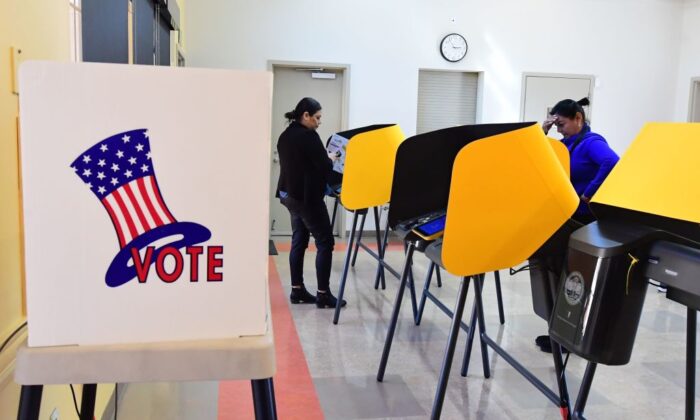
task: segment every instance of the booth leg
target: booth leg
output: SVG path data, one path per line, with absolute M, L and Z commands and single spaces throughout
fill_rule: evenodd
M 469 328 L 463 362 L 461 372 L 460 371 L 461 376 L 465 377 L 467 376 L 473 344 L 475 333 L 477 326 L 476 321 L 477 317 L 477 313 L 476 302 L 474 302 L 470 319 L 469 324 L 470 328 Z M 476 284 L 475 287 L 479 287 Z
M 339 319 L 340 311 L 343 298 L 346 281 L 349 268 L 353 245 L 355 237 L 355 233 L 357 226 L 357 221 L 358 213 L 355 211 L 353 215 L 352 229 L 348 243 L 348 247 L 347 247 L 343 270 L 341 278 L 335 311 L 334 313 L 333 324 L 337 324 Z
M 351 266 L 354 267 L 356 262 L 356 260 L 360 245 L 364 229 L 367 214 L 365 209 L 365 211 L 362 215 L 362 218 L 360 224 L 360 228 L 358 234 L 357 241 L 356 241 L 353 255 L 351 263 Z
M 378 266 L 375 278 L 375 283 L 374 288 L 378 289 L 380 281 L 381 279 L 381 284 L 382 290 L 386 289 L 384 268 L 382 262 L 384 258 L 385 253 L 388 242 L 389 228 L 389 221 L 387 216 L 387 222 L 386 222 L 384 235 L 381 247 L 378 251 L 380 262 Z
M 412 258 L 409 265 L 408 278 L 408 282 L 409 290 L 411 301 L 412 312 L 414 320 L 415 320 L 417 316 L 418 310 L 417 298 L 415 290 L 415 284 L 412 267 Z M 407 246 L 404 242 L 405 253 L 407 253 Z
M 585 420 L 583 414 L 589 393 L 591 387 L 597 364 L 593 362 L 588 362 L 581 384 L 577 398 L 574 410 L 573 417 L 574 420 Z
M 451 324 L 450 331 L 438 382 L 438 386 L 433 405 L 431 419 L 439 419 L 440 417 L 450 372 L 459 331 L 462 316 L 465 304 L 469 281 L 469 277 L 463 277 L 460 283 L 457 302 L 454 311 Z
M 550 338 L 553 358 L 555 367 L 555 371 L 560 400 L 560 408 L 563 420 L 571 420 L 571 409 L 568 390 L 562 357 L 561 345 Z
M 687 309 L 687 330 L 686 367 L 686 405 L 685 416 L 686 420 L 691 420 L 695 418 L 695 384 L 696 360 L 697 311 L 689 306 Z
M 488 348 L 486 342 L 483 337 L 486 335 L 482 296 L 483 280 L 484 274 L 479 275 L 473 276 L 476 282 L 475 293 L 475 303 L 477 311 L 477 321 L 479 328 L 480 341 L 482 357 L 483 369 L 485 378 L 490 378 L 490 370 L 488 356 Z
M 499 271 L 494 271 L 496 291 L 499 316 L 500 325 L 504 325 L 505 321 L 502 296 L 500 280 L 500 275 Z
M 335 221 L 339 204 L 339 199 L 337 195 L 335 198 L 335 200 L 332 214 L 331 221 L 331 226 L 333 230 L 335 227 Z
M 433 269 L 434 271 L 437 267 L 434 262 L 431 262 L 429 266 L 427 274 L 424 283 L 423 291 L 415 319 L 415 324 L 420 326 L 425 305 L 427 298 L 428 292 L 432 278 Z
M 95 403 L 97 386 L 96 384 L 84 384 L 82 388 L 81 407 L 80 416 L 80 420 L 93 420 L 94 416 Z
M 277 420 L 276 406 L 273 382 L 272 378 L 266 378 L 268 379 L 251 380 L 255 418 L 257 420 Z
M 382 354 L 377 376 L 379 382 L 383 381 L 387 363 L 398 319 L 404 291 L 407 284 L 409 271 L 411 266 L 411 262 L 415 247 L 414 243 L 409 243 L 407 250 L 404 265 L 402 272 L 400 284 L 397 292 L 396 299 L 391 318 Z
M 43 389 L 43 385 L 22 385 L 21 389 L 17 420 L 39 420 L 39 415 Z
M 374 207 L 373 209 L 375 225 L 375 229 L 377 245 L 378 248 L 377 253 L 379 261 L 378 267 L 381 278 L 382 288 L 385 289 L 385 275 L 383 263 L 383 259 L 384 253 L 382 247 L 382 242 L 380 230 L 380 222 L 379 207 Z M 375 281 L 375 289 L 379 288 L 378 287 L 376 280 Z

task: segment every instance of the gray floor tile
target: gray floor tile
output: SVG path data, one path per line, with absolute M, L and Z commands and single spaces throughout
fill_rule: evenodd
M 328 419 L 364 419 L 387 418 L 404 418 L 414 416 L 420 416 L 425 417 L 426 413 L 417 401 L 408 387 L 401 377 L 397 375 L 387 375 L 383 383 L 376 382 L 376 376 L 352 376 L 315 378 L 314 382 L 325 414 Z

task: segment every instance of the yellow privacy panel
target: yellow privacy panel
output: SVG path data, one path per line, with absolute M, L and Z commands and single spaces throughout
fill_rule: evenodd
M 341 201 L 344 207 L 350 210 L 362 209 L 381 205 L 387 203 L 390 199 L 396 152 L 399 146 L 405 137 L 399 125 L 392 125 L 375 130 L 359 133 L 351 138 L 347 147 L 341 194 Z
M 566 146 L 559 140 L 547 137 L 554 152 L 561 165 L 565 172 L 568 178 L 570 176 L 570 155 L 568 150 Z
M 444 266 L 452 274 L 463 276 L 492 271 L 516 265 L 529 257 L 573 214 L 579 203 L 579 199 L 551 143 L 544 135 L 539 126 L 533 125 L 525 128 L 486 138 L 468 144 L 457 155 L 453 168 L 442 253 Z
M 647 123 L 594 196 L 593 202 L 700 224 L 700 123 Z

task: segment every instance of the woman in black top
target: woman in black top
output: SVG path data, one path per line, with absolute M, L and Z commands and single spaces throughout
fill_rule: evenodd
M 316 100 L 307 97 L 302 99 L 294 110 L 284 114 L 290 124 L 280 136 L 277 145 L 281 168 L 276 195 L 290 212 L 293 234 L 289 259 L 292 284 L 290 299 L 292 303 L 315 303 L 320 308 L 335 308 L 337 300 L 329 290 L 329 281 L 334 243 L 333 233 L 324 199 L 324 195 L 328 177 L 331 171 L 335 157 L 328 154 L 316 130 L 321 122 L 321 106 Z M 317 250 L 316 261 L 316 271 L 318 292 L 315 297 L 304 288 L 303 271 L 304 256 L 311 234 L 314 238 Z M 342 306 L 347 302 L 343 301 Z

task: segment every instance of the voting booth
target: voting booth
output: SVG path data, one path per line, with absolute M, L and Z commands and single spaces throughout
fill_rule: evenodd
M 349 267 L 354 265 L 360 246 L 378 261 L 377 277 L 375 281 L 375 290 L 380 280 L 384 286 L 384 266 L 383 261 L 384 249 L 387 239 L 386 234 L 382 244 L 379 231 L 379 208 L 389 201 L 396 151 L 405 137 L 400 127 L 394 124 L 381 124 L 362 127 L 337 133 L 330 137 L 327 146 L 328 152 L 337 152 L 338 158 L 334 164 L 334 170 L 329 182 L 343 207 L 353 213 L 353 220 L 338 292 L 338 303 L 335 309 L 333 323 L 338 324 Z M 361 242 L 367 211 L 373 209 L 377 249 L 376 252 Z M 337 210 L 337 200 L 332 219 L 334 220 Z M 358 230 L 358 220 L 360 216 L 361 220 Z
M 686 419 L 694 418 L 695 380 L 696 313 L 700 306 L 700 183 L 700 124 L 650 123 L 645 125 L 591 201 L 591 209 L 599 220 L 574 232 L 570 238 L 567 261 L 549 326 L 550 336 L 573 352 L 589 361 L 574 412 L 574 416 L 582 416 L 597 364 L 624 365 L 630 360 L 649 279 L 659 281 L 668 287 L 667 297 L 686 306 L 688 311 L 686 369 Z
M 411 268 L 414 251 L 423 252 L 430 241 L 424 240 L 411 231 L 413 226 L 444 216 L 448 200 L 454 160 L 461 149 L 472 142 L 511 130 L 526 127 L 527 123 L 515 124 L 490 124 L 457 126 L 420 134 L 409 138 L 401 144 L 397 153 L 393 177 L 388 220 L 388 226 L 407 244 L 406 255 L 400 277 L 401 282 L 397 294 L 377 377 L 379 381 L 383 380 L 391 348 L 405 288 L 408 286 L 415 323 L 420 324 L 426 302 L 429 300 L 451 318 L 454 314 L 438 299 L 429 290 L 432 273 L 440 266 L 434 263 L 430 263 L 419 304 L 417 298 Z M 499 283 L 496 275 L 499 313 L 502 313 Z M 468 333 L 471 328 L 465 323 L 459 324 Z
M 116 65 L 27 62 L 20 72 L 21 170 L 28 326 L 28 344 L 18 352 L 17 381 L 23 385 L 24 418 L 30 418 L 44 383 L 78 383 L 221 379 L 264 379 L 262 394 L 270 395 L 274 355 L 267 291 L 270 109 L 272 77 L 268 72 L 259 72 Z M 134 369 L 149 359 L 149 368 Z
M 493 349 L 558 406 L 565 408 L 567 403 L 565 383 L 559 379 L 559 393 L 552 391 L 525 369 L 486 334 L 481 297 L 484 273 L 510 267 L 527 259 L 557 231 L 574 212 L 578 204 L 578 198 L 570 182 L 561 157 L 561 150 L 556 150 L 536 123 L 517 123 L 459 127 L 436 132 L 443 136 L 456 131 L 461 134 L 459 142 L 444 142 L 450 146 L 437 151 L 421 163 L 418 157 L 418 143 L 405 142 L 406 150 L 415 146 L 412 172 L 405 166 L 405 172 L 399 173 L 403 146 L 398 152 L 390 219 L 398 229 L 403 229 L 409 244 L 408 254 L 422 247 L 429 259 L 451 273 L 462 277 L 454 312 L 450 313 L 452 322 L 433 406 L 432 418 L 439 418 L 441 411 L 465 303 L 469 281 L 474 279 L 476 298 L 467 343 L 469 347 L 477 327 L 482 349 L 484 375 L 490 377 L 487 345 Z M 421 214 L 430 214 L 442 210 L 446 211 L 443 237 L 426 243 L 412 239 L 418 230 L 409 223 Z M 399 309 L 403 287 L 400 287 L 377 379 L 382 379 Z M 561 353 L 559 357 L 558 372 L 561 365 Z M 442 165 L 430 167 L 436 161 Z

